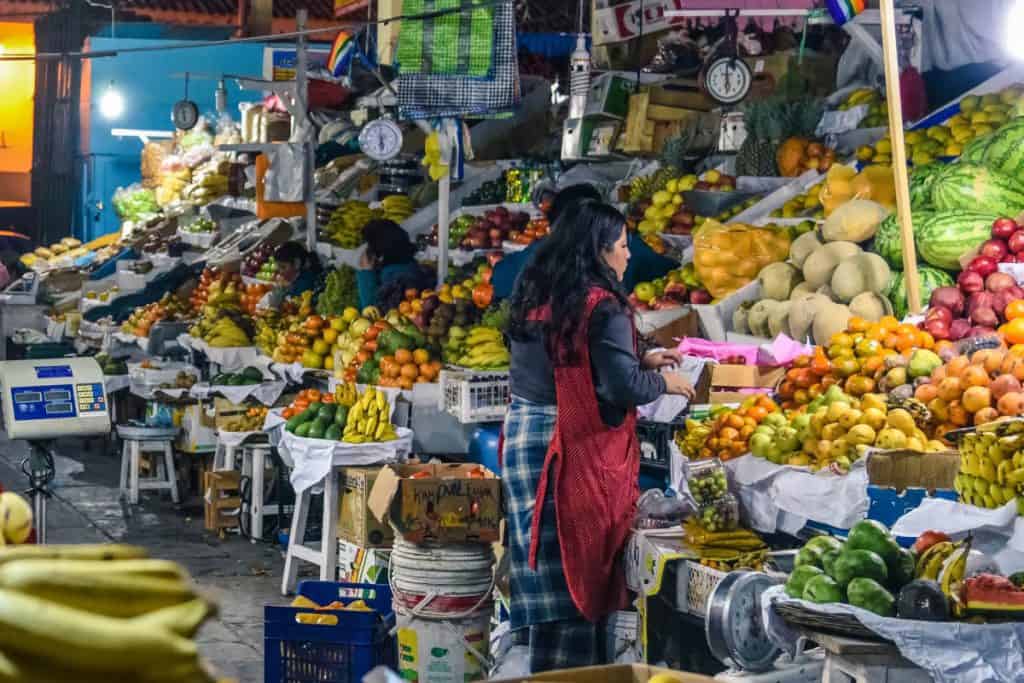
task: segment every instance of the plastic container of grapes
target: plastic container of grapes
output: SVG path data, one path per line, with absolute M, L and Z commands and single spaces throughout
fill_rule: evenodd
M 739 505 L 738 501 L 731 493 L 699 507 L 697 518 L 706 530 L 713 533 L 732 531 L 739 527 L 740 522 Z
M 728 476 L 727 471 L 722 462 L 717 457 L 705 460 L 689 461 L 686 465 L 686 478 L 690 493 L 697 505 L 701 506 L 711 502 L 718 498 L 728 494 Z M 720 484 L 712 488 L 712 483 L 716 479 L 724 483 L 724 487 Z

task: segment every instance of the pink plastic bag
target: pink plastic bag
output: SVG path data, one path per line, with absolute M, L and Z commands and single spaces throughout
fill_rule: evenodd
M 798 356 L 810 355 L 814 354 L 814 347 L 798 342 L 783 334 L 779 334 L 773 341 L 759 347 L 758 365 L 777 366 L 790 365 Z
M 720 362 L 729 360 L 734 362 L 741 357 L 746 365 L 754 365 L 758 364 L 758 347 L 753 345 L 739 344 L 727 342 L 717 342 L 696 338 L 684 338 L 677 348 L 681 354 L 711 359 Z

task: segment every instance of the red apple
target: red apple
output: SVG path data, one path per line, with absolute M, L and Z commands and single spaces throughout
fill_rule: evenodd
M 1008 240 L 1009 250 L 1015 253 L 1024 251 L 1024 228 L 1013 233 Z
M 957 283 L 960 290 L 969 295 L 984 290 L 985 285 L 983 276 L 978 272 L 969 269 L 963 271 L 958 278 Z
M 953 321 L 953 314 L 949 307 L 943 306 L 932 306 L 928 311 L 926 317 L 926 321 L 934 319 L 938 319 L 944 321 L 948 327 Z
M 1003 217 L 998 219 L 993 223 L 991 237 L 1006 240 L 1008 240 L 1012 234 L 1018 230 L 1018 226 L 1013 219 L 1007 217 Z
M 977 256 L 968 264 L 968 270 L 976 272 L 984 278 L 998 271 L 998 262 L 986 256 Z
M 931 335 L 935 340 L 944 340 L 950 338 L 949 329 L 949 324 L 943 320 L 938 318 L 933 318 L 923 323 L 923 329 Z
M 689 297 L 690 303 L 694 305 L 702 305 L 709 304 L 712 300 L 711 295 L 706 290 L 700 289 L 690 291 Z
M 982 244 L 979 251 L 980 255 L 993 259 L 998 263 L 1004 259 L 1010 252 L 1006 242 L 1000 239 L 991 239 Z
M 1017 263 L 1021 262 L 1020 259 L 1020 255 L 1016 254 L 1009 254 L 1001 260 L 1001 263 Z

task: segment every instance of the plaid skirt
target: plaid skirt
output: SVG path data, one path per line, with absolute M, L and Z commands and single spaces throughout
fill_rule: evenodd
M 504 444 L 502 470 L 502 481 L 506 512 L 510 561 L 510 617 L 512 630 L 548 622 L 583 618 L 572 599 L 565 578 L 557 532 L 555 504 L 550 486 L 543 504 L 535 571 L 528 563 L 531 540 L 531 526 L 534 518 L 537 490 L 548 448 L 554 432 L 557 410 L 555 405 L 540 405 L 513 396 L 504 424 Z

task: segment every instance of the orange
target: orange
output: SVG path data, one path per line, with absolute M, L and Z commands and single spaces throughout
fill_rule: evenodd
M 412 362 L 413 358 L 413 353 L 406 349 L 398 349 L 395 353 L 395 360 L 401 365 L 405 365 Z
M 923 330 L 918 330 L 917 335 L 918 339 L 917 343 L 920 348 L 931 350 L 935 349 L 936 343 L 934 337 L 929 333 Z
M 896 331 L 900 324 L 899 320 L 892 316 L 884 316 L 878 323 L 887 331 L 891 332 Z
M 1015 345 L 1020 344 L 1024 344 L 1024 318 L 1015 318 L 1009 322 L 1003 327 L 1006 340 L 1011 344 Z
M 323 318 L 318 315 L 312 315 L 306 320 L 305 325 L 308 329 L 314 331 L 318 330 L 323 327 L 324 323 Z
M 886 329 L 880 325 L 872 325 L 866 333 L 866 337 L 871 340 L 882 342 L 888 337 L 891 330 Z
M 413 353 L 413 360 L 416 364 L 421 365 L 425 364 L 429 362 L 430 358 L 429 352 L 424 349 L 416 349 Z
M 419 366 L 419 374 L 421 378 L 428 382 L 433 381 L 436 377 L 436 372 L 433 368 L 429 363 L 421 363 Z
M 399 382 L 399 386 L 405 390 L 411 390 L 413 387 L 414 381 L 415 380 L 403 377 Z
M 848 331 L 853 332 L 865 332 L 868 327 L 868 321 L 862 318 L 854 316 L 848 320 Z
M 1005 316 L 1009 321 L 1024 317 L 1024 300 L 1017 299 L 1010 302 L 1005 309 Z
M 411 381 L 415 380 L 419 374 L 419 370 L 417 366 L 410 362 L 410 363 L 402 365 L 400 374 L 401 378 L 410 380 Z
M 896 333 L 900 335 L 907 336 L 916 335 L 919 330 L 916 326 L 908 323 L 902 323 L 896 328 Z

